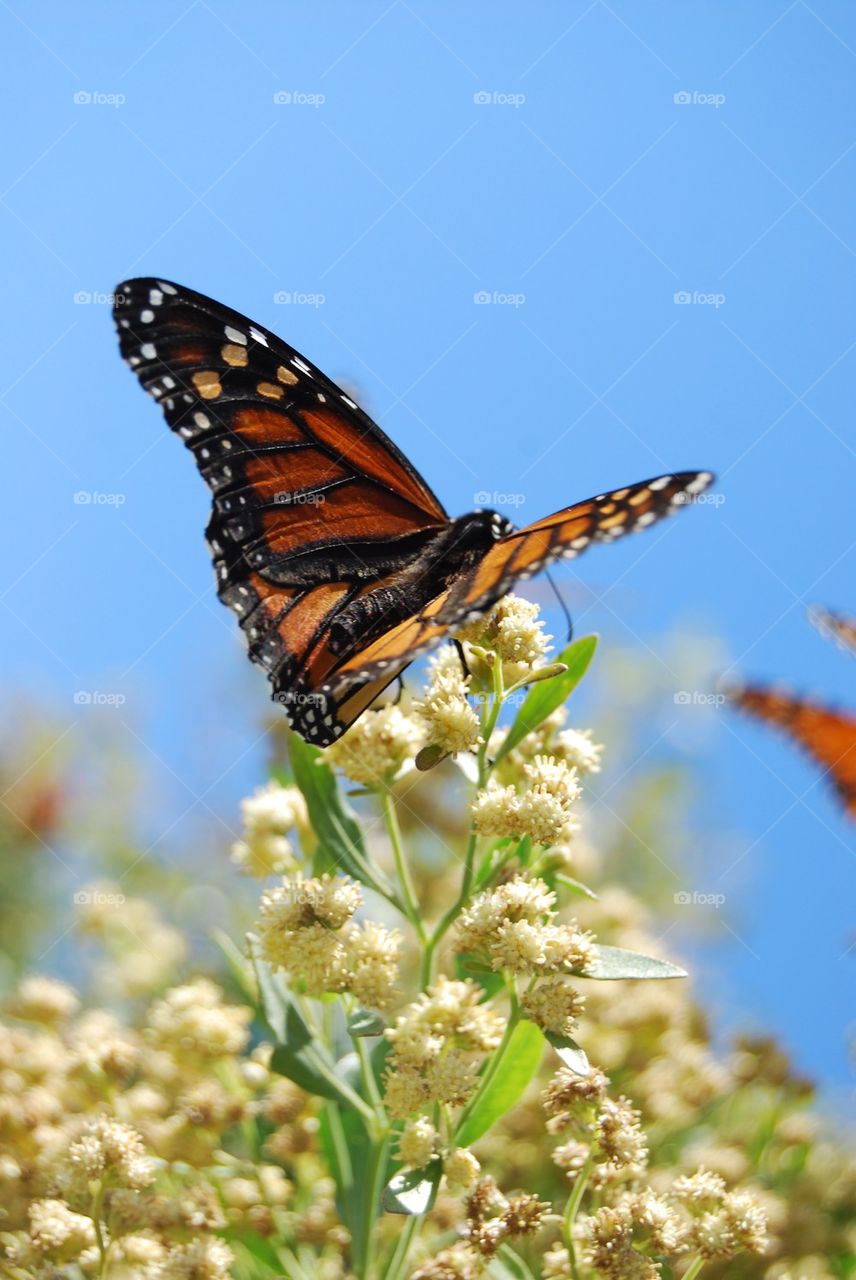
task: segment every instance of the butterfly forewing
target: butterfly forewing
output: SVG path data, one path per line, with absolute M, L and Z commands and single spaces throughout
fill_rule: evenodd
M 432 540 L 459 536 L 439 501 L 409 462 L 348 395 L 281 339 L 226 307 L 169 281 L 136 278 L 118 287 L 114 311 L 122 354 L 192 453 L 215 498 L 207 531 L 221 599 L 237 614 L 252 659 L 263 666 L 295 729 L 320 746 L 335 740 L 408 663 L 441 640 L 464 619 L 483 613 L 514 585 L 557 559 L 576 556 L 593 541 L 606 541 L 650 524 L 698 494 L 711 480 L 709 473 L 687 472 L 664 476 L 580 503 L 503 537 L 498 516 L 479 559 L 451 562 L 431 547 Z M 367 634 L 353 621 L 372 619 Z
M 856 820 L 856 717 L 796 696 L 763 686 L 749 685 L 731 689 L 728 694 L 738 707 L 758 719 L 782 731 L 818 764 L 837 791 L 849 816 Z

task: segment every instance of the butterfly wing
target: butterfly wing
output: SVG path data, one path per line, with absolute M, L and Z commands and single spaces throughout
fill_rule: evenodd
M 856 656 L 856 619 L 827 609 L 821 606 L 814 606 L 808 610 L 808 616 L 810 621 L 822 635 L 833 640 L 844 650 Z
M 363 690 L 376 684 L 375 695 L 417 657 L 434 647 L 456 626 L 487 611 L 519 580 L 526 579 L 557 560 L 575 558 L 595 542 L 610 542 L 625 534 L 643 529 L 692 501 L 713 479 L 710 472 L 682 472 L 650 479 L 579 503 L 502 537 L 488 550 L 478 565 L 458 578 L 453 585 L 409 619 L 393 627 L 329 671 L 319 688 L 326 701 L 325 714 L 331 719 L 339 735 L 363 709 Z
M 122 354 L 145 388 L 160 404 L 169 425 L 185 442 L 215 497 L 207 534 L 213 556 L 219 597 L 238 614 L 252 659 L 266 668 L 277 694 L 287 693 L 342 606 L 407 563 L 449 519 L 441 504 L 409 462 L 354 401 L 280 338 L 225 306 L 179 285 L 156 279 L 133 279 L 118 287 L 114 310 Z
M 761 686 L 749 685 L 729 690 L 729 696 L 736 706 L 758 719 L 781 730 L 819 765 L 836 790 L 849 817 L 856 820 L 856 717 L 799 697 Z

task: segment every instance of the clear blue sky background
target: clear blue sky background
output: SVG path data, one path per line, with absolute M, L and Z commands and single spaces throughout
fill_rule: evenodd
M 216 604 L 202 534 L 209 500 L 189 461 L 118 359 L 105 295 L 127 274 L 162 274 L 217 297 L 281 333 L 334 376 L 347 380 L 457 514 L 481 491 L 523 495 L 509 515 L 529 519 L 600 490 L 676 467 L 714 467 L 724 499 L 561 572 L 582 631 L 658 653 L 676 625 L 721 638 L 737 673 L 775 676 L 856 705 L 854 666 L 806 626 L 802 605 L 816 599 L 853 610 L 854 167 L 856 163 L 856 12 L 848 2 L 588 3 L 226 3 L 214 0 L 85 5 L 15 0 L 0 15 L 12 69 L 3 80 L 4 448 L 3 678 L 10 696 L 31 691 L 81 743 L 91 709 L 74 704 L 74 691 L 122 692 L 121 731 L 160 787 L 151 836 L 163 854 L 210 807 L 232 823 L 238 798 L 261 776 L 266 693 L 261 675 L 245 667 L 230 616 Z M 723 1024 L 768 1024 L 833 1089 L 847 1089 L 846 1033 L 853 1009 L 856 866 L 853 835 L 809 767 L 761 730 L 713 711 L 697 760 L 699 845 L 713 828 L 729 833 L 728 856 L 707 857 L 693 890 L 728 895 L 728 911 L 712 921 L 716 952 L 699 967 Z M 675 704 L 667 670 L 647 760 L 681 757 L 692 709 Z M 122 505 L 74 502 L 77 492 L 122 495 Z M 321 304 L 275 302 L 279 292 L 324 296 Z M 708 300 L 677 304 L 679 290 Z

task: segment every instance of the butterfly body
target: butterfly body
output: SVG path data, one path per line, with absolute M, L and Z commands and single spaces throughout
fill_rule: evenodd
M 236 613 L 251 659 L 264 668 L 293 728 L 321 747 L 335 740 L 410 662 L 448 636 L 456 625 L 487 610 L 516 583 L 559 559 L 576 557 L 591 544 L 644 528 L 693 499 L 713 480 L 709 472 L 676 472 L 596 496 L 518 530 L 495 511 L 475 511 L 453 520 L 410 462 L 346 393 L 276 335 L 207 297 L 165 280 L 133 279 L 118 287 L 114 312 L 122 354 L 145 388 L 159 403 L 171 428 L 184 440 L 214 496 L 206 535 L 213 558 L 219 598 Z

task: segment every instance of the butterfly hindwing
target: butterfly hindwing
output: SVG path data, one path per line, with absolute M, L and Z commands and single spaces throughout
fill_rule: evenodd
M 531 576 L 557 560 L 575 558 L 596 541 L 611 541 L 623 534 L 642 529 L 691 502 L 713 480 L 709 472 L 681 472 L 638 483 L 571 506 L 498 540 L 475 567 L 413 617 L 393 627 L 337 666 L 324 684 L 334 703 L 350 699 L 358 686 L 382 677 L 391 680 L 410 662 L 439 643 L 457 625 L 488 610 L 520 580 Z

